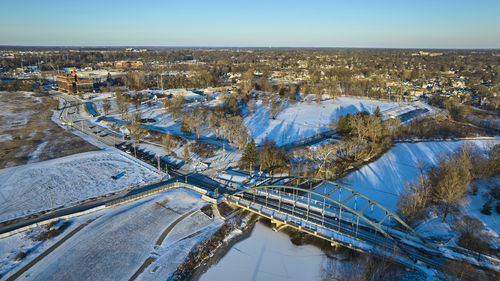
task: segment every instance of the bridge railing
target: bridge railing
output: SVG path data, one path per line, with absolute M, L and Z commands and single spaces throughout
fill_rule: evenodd
M 291 214 L 274 208 L 270 205 L 267 205 L 237 196 L 236 197 L 230 196 L 228 199 L 240 206 L 252 208 L 256 212 L 261 214 L 264 213 L 287 222 L 288 223 L 292 223 L 303 228 L 308 229 L 320 234 L 327 240 L 331 240 L 333 233 L 337 233 L 357 241 L 374 245 L 387 251 L 393 251 L 398 248 L 395 242 L 386 238 L 374 229 L 365 224 L 361 225 L 352 224 L 336 217 L 333 220 L 334 226 L 330 222 L 326 222 L 323 217 L 320 218 L 312 215 L 307 218 L 301 217 L 298 212 L 295 214 Z
M 394 213 L 375 201 L 351 188 L 343 186 L 329 180 L 300 176 L 292 176 L 288 177 L 278 178 L 263 185 L 250 187 L 244 191 L 239 191 L 239 193 L 244 192 L 252 192 L 255 190 L 274 190 L 281 194 L 291 194 L 293 192 L 308 193 L 309 197 L 311 193 L 316 199 L 325 200 L 329 203 L 333 203 L 332 207 L 338 206 L 345 209 L 361 218 L 385 235 L 387 235 L 386 231 L 381 228 L 389 228 L 396 234 L 400 235 L 400 239 L 408 239 L 425 247 L 436 250 L 435 246 L 431 245 Z M 335 187 L 327 194 L 322 194 L 310 188 L 304 188 L 300 187 L 305 183 L 313 183 L 316 185 L 331 184 Z M 356 201 L 365 202 L 365 207 L 356 208 Z M 279 182 L 288 179 L 293 179 L 289 184 L 281 185 Z M 340 196 L 338 200 L 334 199 L 332 193 L 336 193 Z M 368 207 L 375 217 L 367 214 Z M 292 192 L 280 192 L 288 189 Z M 297 183 L 292 181 L 297 179 Z
M 301 218 L 302 221 L 306 221 L 313 218 L 315 213 L 321 214 L 321 218 L 316 218 L 321 221 L 326 218 L 330 218 L 335 221 L 336 226 L 332 228 L 328 230 L 338 232 L 343 229 L 352 232 L 354 238 L 358 235 L 364 235 L 357 230 L 370 231 L 374 234 L 378 231 L 380 238 L 383 234 L 368 224 L 346 211 L 338 210 L 341 212 L 333 212 L 327 208 L 324 208 L 306 204 L 299 201 L 293 201 L 292 199 L 282 200 L 285 197 L 278 196 L 275 194 L 269 193 L 270 200 L 280 200 L 283 205 L 287 203 L 294 206 L 294 208 L 300 208 L 307 210 L 309 217 L 305 218 Z M 239 199 L 248 203 L 245 205 L 255 205 L 281 212 L 281 210 L 270 204 L 267 204 L 267 200 L 264 204 L 254 200 L 252 194 L 248 194 L 244 197 L 238 196 Z M 294 216 L 295 209 L 292 209 L 292 214 L 288 213 L 286 214 Z M 266 196 L 261 194 L 257 196 Z
M 270 188 L 266 189 L 254 189 L 241 194 L 246 194 L 251 202 L 252 195 L 255 202 L 255 196 L 260 196 L 271 199 L 278 200 L 284 204 L 289 204 L 307 209 L 309 211 L 318 212 L 325 216 L 327 216 L 343 221 L 344 224 L 351 224 L 353 229 L 356 225 L 356 229 L 363 228 L 366 230 L 370 230 L 374 233 L 378 232 L 382 237 L 382 235 L 392 240 L 394 239 L 410 241 L 414 244 L 427 248 L 429 247 L 421 241 L 419 237 L 416 237 L 407 232 L 402 231 L 402 228 L 396 229 L 392 228 L 390 217 L 385 225 L 377 224 L 377 220 L 365 217 L 361 217 L 356 213 L 350 211 L 346 208 L 331 201 L 326 201 L 325 197 L 321 201 L 309 197 L 311 193 L 310 192 L 308 197 L 298 195 L 287 192 L 281 192 L 282 187 L 275 190 Z M 379 227 L 374 227 L 375 225 Z
M 129 196 L 112 201 L 106 204 L 106 208 L 112 207 L 140 199 L 154 194 L 173 189 L 178 188 L 186 188 L 197 192 L 203 195 L 205 195 L 209 192 L 188 183 L 183 182 L 181 179 L 174 179 L 173 182 L 142 192 Z
M 287 198 L 288 195 L 288 200 L 294 200 L 299 199 L 305 202 L 309 201 L 313 204 L 322 206 L 323 204 L 332 210 L 336 210 L 338 214 L 340 208 L 342 207 L 336 204 L 326 203 L 322 200 L 317 200 L 313 198 L 292 194 L 290 198 L 290 193 L 284 192 L 280 192 L 278 189 L 278 194 L 283 198 Z M 397 223 L 397 221 L 389 219 L 383 222 L 382 226 L 384 226 L 392 231 L 397 231 L 398 236 L 406 236 L 410 235 L 411 236 L 403 226 Z M 369 219 L 373 222 L 377 224 L 378 220 L 370 216 L 365 214 L 365 218 Z M 420 241 L 416 240 L 415 243 L 421 243 Z M 356 215 L 353 216 L 357 217 Z

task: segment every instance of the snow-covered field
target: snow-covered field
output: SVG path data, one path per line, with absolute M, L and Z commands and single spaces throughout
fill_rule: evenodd
M 128 280 L 141 266 L 149 257 L 156 258 L 155 262 L 150 265 L 138 276 L 138 280 L 165 280 L 182 262 L 192 247 L 215 232 L 222 223 L 220 219 L 211 219 L 196 210 L 206 204 L 197 193 L 188 190 L 180 189 L 158 194 L 127 204 L 77 218 L 72 220 L 72 227 L 85 223 L 90 219 L 96 219 L 57 248 L 51 253 L 22 275 L 18 280 Z M 14 236 L 0 240 L 1 257 L 5 260 L 11 260 L 19 248 L 33 246 L 26 242 L 27 233 L 20 233 Z M 6 262 L 2 264 L 1 272 L 6 272 L 10 275 L 17 271 L 36 255 L 26 257 L 21 263 Z M 70 230 L 66 231 L 56 238 L 58 240 L 67 235 Z M 158 240 L 164 233 L 165 239 L 158 245 Z M 40 245 L 45 249 L 49 245 Z M 44 243 L 55 243 L 50 240 Z M 13 240 L 19 242 L 10 244 Z
M 24 165 L 0 170 L 0 220 L 6 220 L 50 208 L 50 196 L 51 192 L 54 207 L 65 205 L 71 202 L 126 188 L 127 184 L 126 175 L 114 181 L 111 176 L 116 175 L 123 171 L 127 171 L 129 185 L 131 186 L 156 181 L 158 177 L 156 171 L 151 167 L 115 149 L 104 149 L 106 150 L 87 152 L 41 162 Z
M 329 130 L 330 128 L 325 127 L 342 115 L 348 114 L 353 114 L 364 110 L 373 113 L 377 106 L 383 111 L 396 108 L 401 105 L 394 103 L 363 99 L 359 99 L 350 97 L 339 97 L 335 99 L 335 103 L 331 100 L 322 101 L 319 105 L 315 102 L 308 103 L 302 102 L 286 106 L 277 116 L 274 121 L 271 117 L 269 106 L 264 106 L 261 101 L 257 102 L 257 106 L 256 111 L 245 118 L 245 122 L 252 138 L 254 138 L 257 144 L 260 144 L 266 140 L 274 140 L 279 145 L 287 144 L 302 139 L 313 136 L 321 132 Z
M 318 248 L 310 245 L 296 246 L 291 243 L 289 236 L 283 233 L 274 231 L 259 222 L 255 226 L 250 237 L 234 245 L 222 259 L 201 276 L 200 281 L 209 281 L 216 280 L 227 281 L 231 280 L 250 281 L 284 280 L 289 281 L 295 280 L 299 281 L 306 280 L 321 280 L 322 266 L 328 257 Z
M 0 96 L 2 96 L 0 103 L 1 108 L 0 113 L 0 132 L 11 130 L 15 128 L 20 128 L 24 127 L 32 116 L 36 111 L 20 108 L 19 104 L 23 103 L 38 104 L 42 102 L 41 98 L 32 96 L 32 93 L 28 92 L 23 93 L 1 92 L 0 90 Z M 0 141 L 4 138 L 8 137 L 0 135 Z

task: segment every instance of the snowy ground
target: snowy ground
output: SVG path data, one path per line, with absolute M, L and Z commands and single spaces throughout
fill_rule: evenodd
M 490 230 L 490 234 L 494 237 L 498 239 L 500 236 L 500 215 L 496 213 L 495 208 L 495 202 L 498 202 L 493 199 L 492 208 L 492 215 L 486 215 L 481 213 L 482 207 L 487 201 L 492 199 L 491 195 L 487 194 L 495 187 L 500 186 L 500 176 L 495 177 L 495 178 L 487 180 L 480 180 L 475 183 L 478 187 L 478 191 L 477 195 L 470 195 L 466 198 L 464 208 L 463 206 L 462 212 L 463 214 L 480 219 Z M 500 248 L 500 240 L 497 240 L 499 243 L 496 248 Z
M 64 130 L 60 128 L 51 121 L 52 110 L 55 106 L 55 102 L 52 98 L 37 96 L 37 93 L 27 92 L 0 92 L 0 141 L 2 149 L 0 159 L 0 168 L 16 166 L 50 159 L 87 151 L 94 150 L 95 147 L 86 143 L 81 139 L 72 135 Z
M 0 92 L 0 96 L 3 96 L 7 97 L 0 102 L 1 107 L 0 114 L 0 132 L 16 128 L 20 128 L 25 127 L 31 117 L 36 111 L 32 110 L 24 110 L 19 104 L 27 102 L 29 103 L 40 104 L 41 102 L 41 98 L 31 96 L 32 93 L 27 92 L 23 93 L 10 93 Z M 2 141 L 11 138 L 7 135 L 0 135 L 0 141 Z M 10 95 L 13 99 L 9 99 Z
M 400 143 L 395 145 L 392 149 L 377 160 L 348 175 L 337 182 L 351 188 L 371 198 L 391 211 L 396 212 L 397 210 L 398 195 L 405 191 L 405 182 L 412 181 L 416 181 L 420 173 L 419 164 L 419 159 L 424 165 L 424 169 L 430 165 L 436 165 L 441 154 L 457 150 L 463 143 L 469 143 L 481 147 L 491 146 L 495 143 L 500 143 L 500 139 L 494 140 L 477 140 L 455 141 L 431 142 L 409 143 Z M 483 215 L 479 212 L 484 201 L 480 195 L 466 198 L 465 212 L 482 219 Z M 493 215 L 482 221 L 488 226 L 492 228 L 495 232 L 500 233 L 500 225 L 498 216 Z M 332 186 L 321 186 L 316 189 L 317 192 L 325 194 L 331 190 Z
M 216 232 L 223 222 L 219 219 L 212 220 L 204 214 L 200 212 L 196 212 L 180 222 L 171 231 L 161 246 L 155 247 L 153 256 L 157 258 L 136 280 L 152 280 L 165 279 L 172 274 L 195 245 L 205 240 L 211 235 Z
M 48 188 L 52 188 L 51 192 L 54 206 L 67 205 L 71 202 L 126 188 L 127 184 L 125 175 L 116 181 L 110 177 L 126 170 L 128 174 L 128 182 L 130 186 L 151 182 L 158 179 L 156 171 L 151 167 L 129 156 L 114 149 L 105 149 L 105 150 L 82 153 L 60 158 L 0 170 L 0 220 L 6 220 L 50 208 L 50 198 Z
M 140 148 L 154 153 L 163 157 L 167 157 L 170 164 L 185 164 L 184 168 L 191 170 L 204 171 L 208 174 L 213 175 L 218 171 L 226 168 L 232 163 L 238 161 L 241 156 L 241 152 L 226 143 L 224 151 L 222 148 L 224 144 L 220 141 L 216 140 L 212 133 L 207 130 L 201 135 L 210 137 L 206 138 L 202 141 L 218 147 L 214 155 L 206 158 L 200 157 L 194 153 L 191 153 L 190 162 L 186 164 L 182 159 L 184 152 L 184 145 L 190 145 L 193 141 L 189 140 L 185 143 L 180 144 L 172 151 L 178 157 L 166 156 L 165 150 L 161 146 L 150 143 L 143 143 L 139 144 Z M 164 110 L 161 102 L 154 102 L 150 108 L 147 104 L 143 104 L 136 108 L 135 106 L 129 106 L 130 115 L 138 111 L 142 112 L 142 117 L 156 120 L 157 122 L 145 126 L 156 131 L 184 136 L 186 135 L 179 130 L 181 126 L 180 122 L 174 122 L 169 114 Z M 113 122 L 103 120 L 99 121 L 95 118 L 88 115 L 85 110 L 80 110 L 81 116 L 99 125 L 115 131 L 117 127 L 124 127 Z M 102 112 L 102 100 L 110 97 L 109 93 L 104 93 L 99 95 L 93 94 L 96 107 L 99 112 Z M 111 110 L 107 116 L 119 120 L 121 117 L 117 112 L 116 104 L 113 99 L 111 103 Z M 199 161 L 210 163 L 210 168 L 206 169 Z M 93 144 L 91 139 L 83 137 Z M 106 147 L 104 144 L 99 147 Z M 75 130 L 75 134 L 80 134 Z M 188 137 L 194 138 L 190 134 Z
M 349 97 L 339 97 L 335 99 L 335 103 L 331 100 L 322 101 L 319 105 L 315 102 L 308 103 L 302 102 L 286 106 L 277 116 L 275 120 L 272 120 L 269 106 L 264 106 L 261 101 L 257 102 L 257 106 L 256 111 L 245 118 L 245 123 L 250 131 L 250 135 L 254 138 L 258 145 L 268 139 L 273 140 L 279 145 L 285 144 L 316 135 L 317 133 L 329 130 L 332 128 L 325 127 L 342 115 L 349 113 L 352 114 L 365 110 L 373 114 L 377 106 L 383 111 L 397 108 L 400 104 L 380 101 L 360 99 Z
M 45 241 L 35 241 L 32 239 L 38 236 L 41 232 L 46 231 L 46 227 L 38 227 L 0 240 L 0 275 L 6 276 L 11 274 L 24 266 L 42 253 L 56 243 L 56 242 L 79 226 L 79 224 L 84 223 L 86 219 L 75 219 L 70 220 L 71 224 L 63 233 L 56 237 Z M 15 261 L 15 256 L 21 252 L 28 252 L 25 258 L 20 261 Z M 88 220 L 92 216 L 87 216 Z
M 200 199 L 199 194 L 186 190 L 180 189 L 162 193 L 114 208 L 101 211 L 74 219 L 72 227 L 85 223 L 90 219 L 96 219 L 61 245 L 55 250 L 22 275 L 18 280 L 128 280 L 141 266 L 150 257 L 157 259 L 139 275 L 138 280 L 165 280 L 181 263 L 193 245 L 213 234 L 222 223 L 219 219 L 212 220 L 202 213 L 196 211 L 207 203 Z M 21 262 L 15 263 L 10 261 L 18 250 L 31 248 L 31 244 L 24 242 L 27 238 L 28 233 L 21 233 L 0 241 L 0 249 L 2 249 L 2 259 L 8 261 L 1 264 L 2 273 L 8 271 L 8 275 L 12 274 L 17 271 L 34 257 L 29 256 Z M 59 240 L 71 231 L 67 230 L 55 239 Z M 164 240 L 158 246 L 158 240 L 162 234 L 166 235 Z M 48 240 L 42 248 L 49 248 L 48 244 L 56 242 Z
M 316 135 L 317 133 L 329 130 L 328 125 L 340 116 L 348 113 L 353 114 L 364 110 L 373 113 L 378 106 L 382 112 L 407 112 L 399 109 L 405 109 L 410 108 L 409 103 L 402 104 L 385 101 L 381 101 L 348 97 L 337 97 L 334 104 L 332 99 L 323 101 L 318 104 L 315 102 L 301 102 L 293 105 L 288 103 L 277 116 L 276 120 L 272 120 L 269 106 L 264 106 L 261 101 L 257 102 L 257 107 L 255 111 L 246 115 L 244 119 L 246 125 L 251 135 L 259 145 L 266 140 L 274 140 L 279 145 L 287 144 L 298 140 Z M 158 102 L 149 107 L 145 104 L 141 105 L 137 108 L 134 105 L 129 107 L 130 114 L 136 111 L 141 111 L 143 118 L 155 119 L 156 123 L 154 125 L 158 130 L 174 134 L 183 135 L 180 129 L 181 125 L 180 122 L 174 122 L 171 117 L 163 108 L 162 103 Z M 221 105 L 221 100 L 212 100 L 212 101 L 188 103 L 185 107 Z M 120 118 L 117 113 L 116 105 L 113 101 L 109 116 Z M 208 137 L 213 137 L 213 133 L 207 128 L 201 136 Z M 96 104 L 98 111 L 102 112 L 101 106 L 98 100 Z M 245 108 L 244 112 L 248 112 Z

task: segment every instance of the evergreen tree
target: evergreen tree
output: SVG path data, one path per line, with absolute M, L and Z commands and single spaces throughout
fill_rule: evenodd
M 348 135 L 351 131 L 352 130 L 351 125 L 351 116 L 348 112 L 345 116 L 343 115 L 339 117 L 337 124 L 336 130 L 338 134 L 343 135 Z
M 377 106 L 373 114 L 374 116 L 378 117 L 382 117 L 382 115 L 381 115 L 379 106 Z
M 258 159 L 257 148 L 254 139 L 252 138 L 251 140 L 246 146 L 242 156 L 242 160 L 248 164 L 251 164 L 252 166 L 256 164 Z

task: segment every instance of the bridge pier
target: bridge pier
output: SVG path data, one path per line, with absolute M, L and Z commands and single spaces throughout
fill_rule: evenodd
M 282 230 L 283 229 L 288 226 L 286 223 L 287 222 L 283 222 L 275 220 L 271 220 L 271 222 L 273 225 L 272 229 L 274 230 L 272 231 L 278 232 Z
M 340 249 L 342 246 L 339 242 L 335 241 L 332 240 L 331 243 L 331 245 L 336 251 Z
M 219 211 L 218 206 L 217 204 L 212 204 L 211 207 L 212 207 L 213 215 L 217 217 L 222 218 L 224 220 L 226 219 L 221 215 Z

